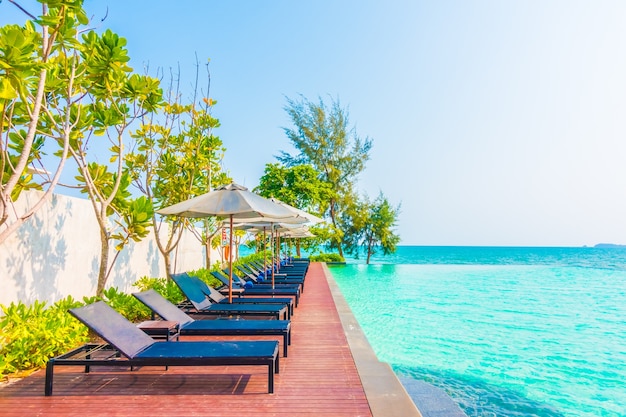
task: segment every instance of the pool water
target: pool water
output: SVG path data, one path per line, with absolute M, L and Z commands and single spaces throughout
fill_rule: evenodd
M 391 364 L 398 375 L 427 381 L 446 390 L 468 416 L 626 416 L 626 268 L 588 265 L 579 266 L 560 262 L 538 262 L 474 264 L 419 263 L 366 265 L 356 264 L 330 268 L 332 274 L 380 360 Z

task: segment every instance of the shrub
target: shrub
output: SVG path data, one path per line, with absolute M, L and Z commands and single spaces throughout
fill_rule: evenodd
M 87 341 L 88 337 L 87 328 L 67 313 L 68 309 L 81 306 L 81 303 L 69 296 L 47 308 L 45 302 L 35 302 L 29 306 L 22 303 L 12 303 L 8 306 L 1 306 L 3 315 L 0 319 L 0 376 L 3 380 L 7 375 L 22 371 L 29 372 L 45 365 L 49 358 L 65 352 Z
M 111 287 L 103 292 L 105 302 L 131 322 L 138 322 L 151 319 L 151 310 L 136 298 L 130 294 L 128 294 L 121 292 L 115 287 Z
M 219 270 L 219 267 L 215 267 L 208 271 L 206 268 L 202 268 L 193 271 L 189 271 L 189 276 L 196 276 L 205 282 L 209 285 L 215 288 L 222 287 L 223 283 L 212 275 L 211 272 L 213 270 Z
M 322 254 L 310 256 L 310 260 L 313 262 L 345 262 L 345 259 L 338 254 L 336 253 L 320 253 Z
M 185 298 L 179 288 L 171 279 L 143 277 L 133 284 L 136 287 L 141 291 L 144 291 L 149 289 L 153 289 L 163 296 L 165 298 L 174 304 L 182 302 Z

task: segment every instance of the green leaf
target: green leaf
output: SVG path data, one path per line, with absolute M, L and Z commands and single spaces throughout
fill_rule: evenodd
M 8 78 L 3 78 L 1 79 L 0 80 L 0 99 L 4 99 L 9 100 L 15 99 L 19 96 L 16 90 L 11 84 Z

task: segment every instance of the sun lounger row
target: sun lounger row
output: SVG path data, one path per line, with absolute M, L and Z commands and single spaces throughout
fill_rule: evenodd
M 288 284 L 284 283 L 275 285 L 263 283 L 262 284 L 248 283 L 235 274 L 233 274 L 233 281 L 232 290 L 237 292 L 238 295 L 255 296 L 287 296 L 294 297 L 295 305 L 297 308 L 301 293 L 301 284 Z M 216 278 L 222 282 L 225 288 L 228 288 L 229 284 L 229 277 L 222 273 L 215 271 L 210 273 Z
M 46 370 L 45 395 L 52 395 L 55 365 L 83 366 L 87 373 L 92 366 L 138 367 L 143 366 L 206 366 L 251 365 L 268 366 L 268 393 L 274 392 L 274 375 L 279 372 L 279 341 L 249 341 L 219 342 L 197 341 L 157 341 L 143 330 L 127 320 L 104 302 L 97 302 L 86 306 L 69 310 L 70 313 L 103 339 L 106 343 L 89 343 L 62 355 L 49 360 Z M 255 288 L 233 287 L 238 296 L 230 304 L 223 294 L 197 278 L 185 273 L 173 276 L 174 280 L 186 296 L 190 307 L 183 311 L 153 290 L 132 294 L 163 320 L 176 324 L 176 334 L 182 336 L 240 335 L 251 336 L 273 336 L 282 337 L 284 357 L 288 356 L 288 347 L 291 343 L 291 324 L 289 319 L 298 303 L 301 288 L 298 284 L 268 288 L 260 284 Z M 266 319 L 254 320 L 223 319 L 209 320 L 194 320 L 193 315 L 220 317 L 260 317 Z
M 149 366 L 200 366 L 253 365 L 266 366 L 268 370 L 268 393 L 274 393 L 274 375 L 279 372 L 279 343 L 275 341 L 248 341 L 226 342 L 194 341 L 156 341 L 105 303 L 101 301 L 83 307 L 71 309 L 70 313 L 105 340 L 109 345 L 89 344 L 63 355 L 49 360 L 46 368 L 45 391 L 46 396 L 52 395 L 53 387 L 54 367 L 59 365 L 84 366 L 87 373 L 91 366 L 117 366 L 126 367 Z
M 196 320 L 171 303 L 154 290 L 149 290 L 142 292 L 132 294 L 164 320 L 173 321 L 179 323 L 179 335 L 184 336 L 230 335 L 274 335 L 283 337 L 283 356 L 287 357 L 288 353 L 288 347 L 291 343 L 291 325 L 289 320 Z
M 212 301 L 209 287 L 202 281 L 196 277 L 192 277 L 185 273 L 182 274 L 173 274 L 172 278 L 193 306 L 195 314 L 216 315 L 221 316 L 228 315 L 251 316 L 268 316 L 277 319 L 287 319 L 290 314 L 290 307 L 291 299 L 274 301 L 268 298 L 247 298 L 248 302 L 226 303 Z

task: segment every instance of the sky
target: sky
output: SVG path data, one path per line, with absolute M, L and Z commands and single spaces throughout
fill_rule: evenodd
M 292 127 L 285 111 L 286 99 L 339 100 L 358 136 L 374 140 L 370 158 L 358 182 L 358 189 L 373 198 L 381 192 L 400 209 L 396 230 L 403 245 L 576 246 L 610 243 L 626 244 L 626 6 L 626 1 L 529 0 L 355 1 L 308 0 L 156 1 L 86 0 L 85 6 L 96 28 L 112 30 L 127 39 L 131 65 L 137 72 L 180 69 L 183 89 L 191 96 L 197 58 L 203 64 L 210 60 L 211 85 L 209 95 L 218 102 L 213 113 L 222 123 L 216 131 L 227 148 L 224 165 L 236 182 L 252 189 L 281 150 L 294 151 L 282 128 Z M 0 25 L 26 20 L 10 2 L 0 2 Z M 21 1 L 22 5 L 37 14 L 34 1 Z

